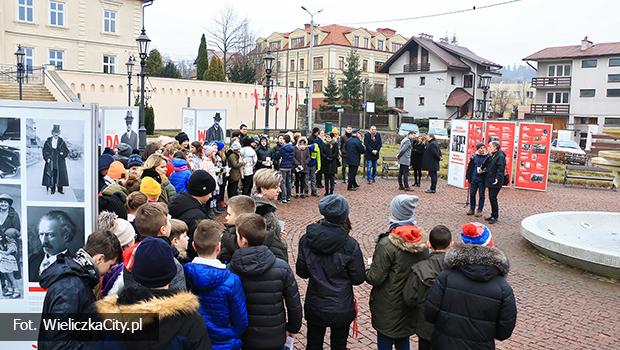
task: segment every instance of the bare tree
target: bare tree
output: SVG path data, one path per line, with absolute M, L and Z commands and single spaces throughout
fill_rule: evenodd
M 229 56 L 238 49 L 243 36 L 244 32 L 248 32 L 248 20 L 239 18 L 232 5 L 228 4 L 221 10 L 217 18 L 214 19 L 213 26 L 207 30 L 209 35 L 209 44 L 216 48 L 223 53 L 223 63 L 225 72 L 228 72 Z
M 503 116 L 505 112 L 515 104 L 515 100 L 513 95 L 506 86 L 499 86 L 494 88 L 492 92 L 491 102 L 491 106 L 494 112 L 498 113 L 499 115 Z

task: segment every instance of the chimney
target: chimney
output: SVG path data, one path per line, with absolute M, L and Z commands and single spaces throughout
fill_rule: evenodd
M 583 40 L 582 38 L 580 50 L 583 51 L 588 49 L 592 47 L 593 46 L 593 42 L 588 40 L 588 38 L 586 35 Z

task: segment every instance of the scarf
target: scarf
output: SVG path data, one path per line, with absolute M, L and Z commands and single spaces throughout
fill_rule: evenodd
M 416 224 L 416 220 L 414 215 L 410 219 L 402 221 L 398 221 L 391 218 L 390 217 L 387 232 L 389 232 L 393 229 L 400 226 L 415 226 Z

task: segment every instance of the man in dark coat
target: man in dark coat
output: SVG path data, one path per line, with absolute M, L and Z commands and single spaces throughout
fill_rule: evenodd
M 46 187 L 47 191 L 51 190 L 51 194 L 56 193 L 56 187 L 60 194 L 64 194 L 62 187 L 69 186 L 68 176 L 65 158 L 69 155 L 69 150 L 64 140 L 58 136 L 61 134 L 60 125 L 55 124 L 51 132 L 52 136 L 47 138 L 42 149 L 43 157 L 45 163 L 42 182 L 42 186 Z
M 440 273 L 429 293 L 424 307 L 426 320 L 436 325 L 432 338 L 432 349 L 495 349 L 494 339 L 503 340 L 508 339 L 511 335 L 516 323 L 517 312 L 514 294 L 505 277 L 509 271 L 509 263 L 505 254 L 496 248 L 479 245 L 464 244 L 454 247 L 446 253 L 445 260 L 446 270 Z
M 346 156 L 346 144 L 349 139 L 353 137 L 352 135 L 353 131 L 351 125 L 347 125 L 344 134 L 340 136 L 339 140 L 340 154 L 342 161 L 342 165 L 343 183 L 347 183 L 347 168 L 348 166 Z
M 55 318 L 59 314 L 73 315 L 84 313 L 95 312 L 94 304 L 96 299 L 93 290 L 99 284 L 99 277 L 104 275 L 116 261 L 122 257 L 122 250 L 117 237 L 112 233 L 105 231 L 99 231 L 90 235 L 83 249 L 78 250 L 74 258 L 60 253 L 55 262 L 41 274 L 40 286 L 48 290 L 44 300 L 42 316 Z M 76 339 L 70 331 L 54 330 L 44 330 L 42 319 L 38 341 L 40 349 L 90 349 L 86 344 Z
M 484 143 L 476 143 L 476 153 L 472 155 L 468 161 L 466 173 L 466 178 L 469 183 L 470 205 L 470 209 L 467 213 L 467 215 L 474 215 L 478 217 L 482 216 L 482 212 L 484 207 L 485 195 L 485 174 L 482 170 L 482 166 L 486 161 L 488 157 Z M 475 213 L 476 205 L 476 194 L 478 194 L 478 203 L 477 210 Z
M 337 173 L 339 160 L 338 142 L 333 133 L 326 134 L 325 142 L 321 151 L 321 163 L 322 171 L 324 175 L 325 179 L 325 196 L 333 194 L 335 182 L 335 174 Z
M 489 144 L 490 148 L 490 155 L 489 156 L 483 165 L 482 168 L 485 173 L 485 185 L 489 190 L 489 199 L 491 206 L 491 213 L 490 217 L 484 219 L 493 225 L 497 220 L 499 215 L 499 206 L 497 197 L 505 181 L 506 167 L 506 154 L 501 150 L 499 141 L 493 141 Z
M 361 160 L 361 155 L 365 153 L 365 149 L 360 139 L 359 129 L 354 129 L 352 135 L 352 137 L 347 141 L 345 146 L 346 154 L 346 159 L 348 166 L 348 177 L 347 190 L 351 191 L 355 191 L 359 186 L 356 181 L 356 176 Z
M 224 136 L 223 131 L 219 124 L 219 123 L 222 119 L 219 112 L 216 112 L 214 118 L 214 122 L 212 126 L 207 130 L 207 141 L 208 143 L 216 141 L 222 141 L 224 140 Z
M 440 148 L 438 143 L 433 134 L 429 132 L 428 137 L 428 142 L 423 158 L 422 164 L 424 170 L 427 170 L 429 175 L 431 179 L 431 185 L 429 189 L 424 192 L 428 193 L 435 193 L 436 191 L 438 172 L 440 168 L 440 163 L 442 156 Z
M 122 134 L 121 138 L 121 142 L 129 145 L 133 149 L 138 149 L 138 136 L 134 130 L 132 126 L 134 118 L 133 119 L 132 111 L 127 111 L 125 118 L 127 128 L 126 132 Z
M 377 170 L 377 162 L 382 145 L 381 134 L 377 132 L 377 128 L 374 125 L 370 127 L 369 132 L 365 134 L 364 139 L 365 152 L 366 170 L 366 176 L 368 184 L 376 182 L 375 181 Z

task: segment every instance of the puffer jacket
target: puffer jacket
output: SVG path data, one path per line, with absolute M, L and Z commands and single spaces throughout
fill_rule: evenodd
M 407 337 L 415 333 L 416 326 L 415 321 L 415 309 L 407 306 L 402 297 L 402 291 L 412 266 L 419 261 L 428 258 L 428 249 L 424 243 L 415 243 L 408 238 L 412 232 L 421 230 L 416 226 L 409 225 L 395 227 L 388 233 L 380 235 L 373 256 L 372 264 L 366 274 L 366 281 L 373 286 L 370 296 L 370 305 L 372 326 L 379 332 L 387 337 L 396 338 Z
M 310 323 L 333 327 L 340 327 L 350 324 L 354 319 L 356 314 L 354 300 L 353 285 L 361 285 L 365 280 L 365 267 L 362 253 L 358 243 L 339 225 L 324 220 L 319 223 L 308 225 L 305 233 L 301 238 L 299 244 L 299 251 L 296 264 L 296 274 L 303 279 L 309 278 L 304 305 L 305 318 Z
M 187 191 L 187 186 L 191 173 L 188 162 L 184 159 L 175 158 L 171 161 L 174 167 L 174 173 L 170 175 L 169 182 L 174 186 L 176 193 L 180 193 L 182 191 Z
M 279 168 L 282 170 L 289 170 L 293 168 L 295 149 L 295 147 L 291 144 L 283 144 L 279 149 L 279 155 L 280 161 Z
M 219 267 L 208 265 L 197 258 L 193 262 L 185 264 L 184 268 L 188 289 L 190 291 L 199 297 L 200 305 L 199 312 L 203 318 L 208 330 L 211 341 L 215 350 L 234 350 L 242 348 L 241 337 L 248 325 L 245 296 L 240 278 L 229 270 L 223 265 Z
M 299 172 L 306 173 L 308 172 L 308 164 L 310 160 L 310 152 L 308 148 L 307 148 L 303 150 L 298 147 L 295 147 L 294 152 L 294 157 L 293 168 L 294 166 L 293 172 L 297 167 L 301 166 L 301 171 Z
M 275 151 L 267 145 L 267 147 L 262 147 L 264 146 L 260 145 L 259 146 L 256 150 L 257 157 L 256 170 L 263 168 L 272 168 L 268 166 L 266 166 L 261 162 L 265 161 L 269 157 L 272 162 L 273 162 L 275 157 L 273 152 Z
M 228 267 L 241 278 L 246 297 L 246 305 L 248 317 L 248 327 L 242 338 L 244 347 L 255 349 L 270 349 L 282 347 L 286 340 L 286 332 L 298 333 L 302 323 L 302 308 L 297 284 L 293 272 L 286 262 L 278 258 L 265 246 L 257 246 L 238 249 L 235 253 Z
M 445 258 L 446 270 L 440 273 L 428 294 L 425 306 L 425 319 L 436 326 L 431 340 L 433 349 L 495 349 L 494 339 L 502 340 L 509 339 L 516 324 L 517 311 L 513 291 L 505 277 L 509 271 L 509 262 L 505 254 L 497 248 L 472 245 L 458 245 L 447 252 Z

